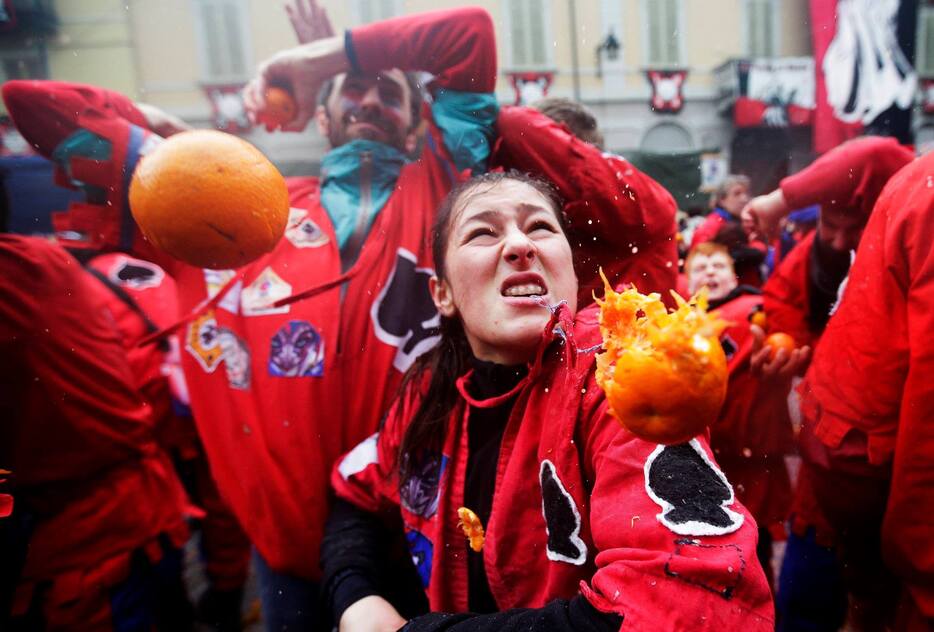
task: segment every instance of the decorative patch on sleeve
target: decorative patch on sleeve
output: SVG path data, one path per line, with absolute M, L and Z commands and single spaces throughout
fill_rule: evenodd
M 217 270 L 203 269 L 204 273 L 207 297 L 212 298 L 219 292 L 236 273 L 234 270 Z M 243 285 L 242 280 L 238 280 L 233 287 L 229 289 L 217 306 L 233 314 L 239 314 L 240 298 Z
M 409 548 L 413 562 L 421 579 L 423 587 L 427 589 L 429 585 L 432 571 L 433 561 L 433 543 L 425 536 L 421 533 L 406 526 L 406 531 L 405 535 Z
M 368 466 L 372 464 L 378 463 L 378 443 L 379 433 L 377 432 L 358 444 L 348 453 L 343 457 L 338 466 L 338 471 L 344 480 L 346 480 L 362 471 Z
M 251 356 L 245 342 L 228 329 L 218 326 L 213 310 L 209 310 L 192 321 L 189 325 L 185 348 L 206 372 L 212 373 L 222 361 L 225 366 L 228 382 L 231 388 L 242 390 L 249 389 L 251 376 Z
M 376 337 L 384 343 L 398 348 L 392 365 L 401 372 L 407 371 L 421 354 L 433 348 L 440 340 L 439 328 L 440 318 L 429 291 L 428 281 L 434 274 L 434 269 L 417 267 L 417 259 L 414 254 L 399 247 L 394 267 L 371 308 L 370 314 Z
M 245 390 L 250 387 L 251 373 L 251 355 L 245 342 L 231 331 L 225 328 L 220 328 L 218 336 L 218 341 L 221 349 L 226 371 L 228 382 L 231 388 Z
M 730 599 L 744 576 L 746 564 L 741 547 L 735 544 L 712 545 L 702 544 L 696 540 L 686 539 L 678 539 L 674 541 L 676 546 L 665 565 L 666 574 L 715 593 L 726 599 Z
M 650 498 L 664 510 L 656 516 L 658 520 L 671 531 L 679 535 L 709 536 L 726 534 L 737 530 L 743 523 L 743 515 L 729 509 L 735 498 L 733 489 L 724 474 L 710 459 L 696 438 L 687 443 L 668 446 L 660 445 L 649 455 L 644 467 L 646 491 Z
M 296 248 L 316 248 L 324 245 L 328 243 L 329 239 L 322 229 L 307 216 L 307 211 L 302 209 L 290 208 L 290 212 L 285 235 L 286 239 Z
M 117 285 L 139 290 L 157 287 L 161 284 L 164 278 L 164 271 L 156 265 L 146 261 L 124 257 L 120 257 L 110 271 L 109 279 Z
M 440 496 L 440 481 L 447 464 L 448 458 L 440 454 L 435 453 L 421 457 L 411 470 L 412 474 L 400 487 L 399 493 L 402 507 L 413 514 L 428 519 L 435 515 L 438 507 Z
M 242 290 L 240 296 L 242 313 L 246 316 L 259 316 L 273 314 L 286 313 L 291 309 L 289 305 L 274 308 L 273 304 L 282 299 L 289 297 L 292 293 L 292 286 L 279 276 L 271 267 L 267 266 L 253 282 Z
M 581 519 L 576 503 L 559 478 L 553 463 L 547 459 L 542 461 L 540 468 L 540 482 L 542 493 L 542 510 L 546 525 L 547 539 L 546 554 L 548 559 L 582 566 L 587 558 L 587 546 L 580 537 Z
M 316 328 L 307 321 L 293 320 L 283 325 L 271 339 L 268 366 L 269 374 L 278 377 L 321 377 L 324 372 L 325 348 L 324 341 Z

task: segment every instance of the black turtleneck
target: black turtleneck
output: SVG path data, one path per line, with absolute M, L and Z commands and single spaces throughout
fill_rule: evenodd
M 464 491 L 464 505 L 477 515 L 484 526 L 488 525 L 491 512 L 500 449 L 504 433 L 515 399 L 513 397 L 500 405 L 490 408 L 470 407 L 467 426 L 468 438 L 468 455 Z M 506 366 L 474 359 L 472 365 L 474 372 L 468 385 L 468 391 L 475 400 L 486 400 L 505 394 L 514 388 L 529 372 L 526 366 Z M 483 613 L 496 612 L 498 608 L 490 590 L 485 570 L 482 552 L 477 554 L 464 541 L 468 558 L 468 607 L 472 612 Z

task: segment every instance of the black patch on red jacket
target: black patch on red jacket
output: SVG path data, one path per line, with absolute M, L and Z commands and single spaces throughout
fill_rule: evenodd
M 674 541 L 676 546 L 665 565 L 666 574 L 715 593 L 726 599 L 730 599 L 744 576 L 746 564 L 741 547 L 735 544 L 711 545 L 703 544 L 691 539 L 678 539 Z
M 543 514 L 546 525 L 547 536 L 546 556 L 553 561 L 560 561 L 578 565 L 584 564 L 587 558 L 587 546 L 580 537 L 581 519 L 576 503 L 559 478 L 553 463 L 546 459 L 540 465 L 540 481 L 543 503 Z
M 112 280 L 117 284 L 136 289 L 141 289 L 153 287 L 157 287 L 161 282 L 164 274 L 160 268 L 146 262 L 140 261 L 125 261 L 111 272 Z
M 738 346 L 736 343 L 728 334 L 725 334 L 721 337 L 720 342 L 721 346 L 725 354 L 727 361 L 731 360 L 732 358 L 738 350 Z
M 414 363 L 418 356 L 434 347 L 440 339 L 439 326 L 441 321 L 430 294 L 428 283 L 434 272 L 431 268 L 418 268 L 416 256 L 401 247 L 398 251 L 395 266 L 388 281 L 372 306 L 371 316 L 377 338 L 383 342 L 399 348 L 392 365 L 403 373 Z
M 646 472 L 646 484 L 648 495 L 664 509 L 658 518 L 667 528 L 680 535 L 719 535 L 734 531 L 742 525 L 743 516 L 729 509 L 728 505 L 734 501 L 733 491 L 726 478 L 715 466 L 696 439 L 686 443 L 668 446 L 659 446 L 649 457 Z

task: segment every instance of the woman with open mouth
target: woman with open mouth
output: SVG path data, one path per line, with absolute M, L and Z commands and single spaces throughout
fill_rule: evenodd
M 339 461 L 331 480 L 338 496 L 321 550 L 327 599 L 340 630 L 621 630 L 771 630 L 774 626 L 770 591 L 756 556 L 756 526 L 713 459 L 704 435 L 680 445 L 662 446 L 636 438 L 613 419 L 594 377 L 594 358 L 601 342 L 595 306 L 577 311 L 578 284 L 558 202 L 549 186 L 516 171 L 479 176 L 453 189 L 439 211 L 433 234 L 434 275 L 429 287 L 441 317 L 441 343 L 412 366 L 382 429 Z M 399 611 L 387 598 L 402 582 L 401 576 L 385 577 L 386 535 L 387 523 L 401 525 L 432 614 Z

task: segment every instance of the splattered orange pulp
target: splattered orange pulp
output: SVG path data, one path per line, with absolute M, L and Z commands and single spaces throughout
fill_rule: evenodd
M 706 289 L 702 290 L 688 301 L 673 293 L 677 308 L 669 312 L 657 293 L 643 295 L 633 288 L 616 293 L 604 277 L 605 297 L 598 301 L 604 352 L 597 355 L 596 380 L 605 391 L 612 414 L 630 432 L 648 441 L 667 444 L 684 442 L 699 434 L 717 419 L 726 394 L 728 373 L 726 359 L 718 338 L 728 323 L 707 311 Z

